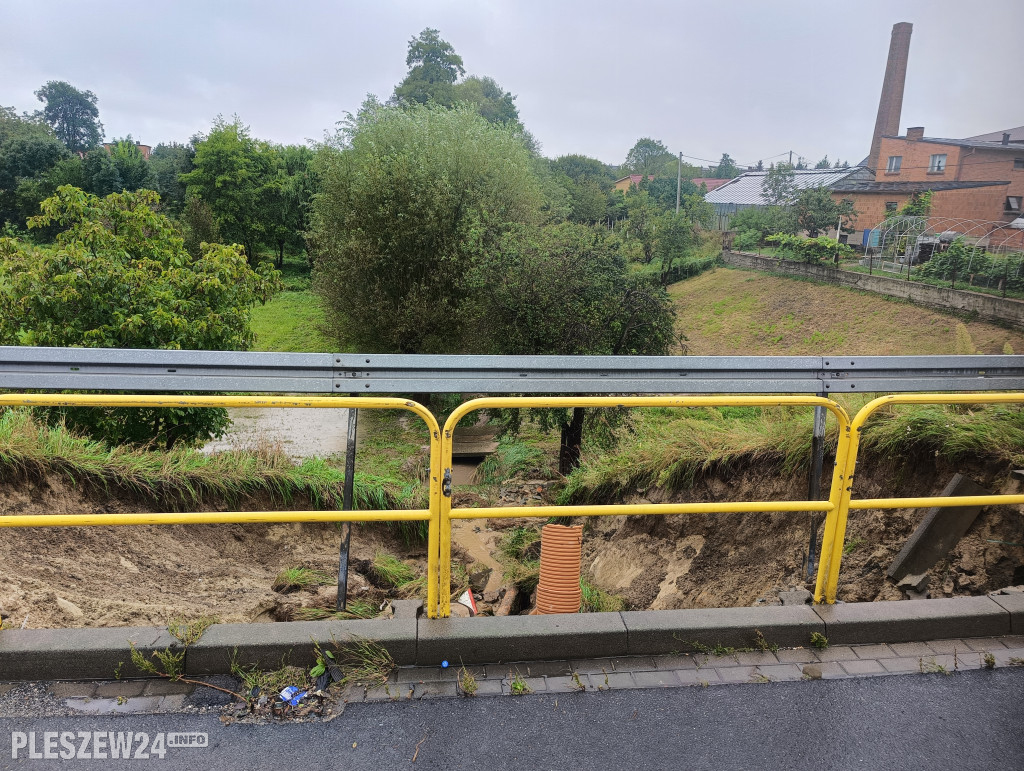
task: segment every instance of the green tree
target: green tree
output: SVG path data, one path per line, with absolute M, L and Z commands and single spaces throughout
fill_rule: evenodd
M 0 221 L 23 224 L 26 215 L 35 213 L 37 204 L 42 199 L 32 192 L 40 189 L 44 175 L 59 162 L 71 158 L 71 153 L 47 130 L 24 130 L 20 127 L 8 127 L 5 138 L 0 143 Z M 26 210 L 26 201 L 32 202 Z
M 820 231 L 839 226 L 840 220 L 847 226 L 855 218 L 857 213 L 853 207 L 853 202 L 847 199 L 838 202 L 834 200 L 829 189 L 825 187 L 804 188 L 797 193 L 793 206 L 799 228 L 808 232 L 809 238 L 816 238 Z
M 774 206 L 786 205 L 791 202 L 796 190 L 794 167 L 784 163 L 779 163 L 771 166 L 763 181 L 761 197 L 768 204 Z
M 278 275 L 266 264 L 252 271 L 238 247 L 210 244 L 198 260 L 188 254 L 172 222 L 152 210 L 159 200 L 155 191 L 116 193 L 101 199 L 66 185 L 42 204 L 42 214 L 29 221 L 30 227 L 61 226 L 55 247 L 39 248 L 12 238 L 0 238 L 0 323 L 0 344 L 15 345 L 228 350 L 245 350 L 254 339 L 249 323 L 251 305 L 265 301 L 280 285 Z M 200 443 L 221 432 L 227 423 L 226 411 L 213 409 L 120 409 L 70 408 L 50 415 L 113 444 L 158 442 L 169 448 L 177 442 Z
M 161 203 L 165 211 L 176 217 L 180 216 L 185 206 L 186 186 L 179 178 L 193 170 L 193 159 L 195 152 L 191 146 L 177 143 L 163 144 L 156 145 L 150 156 L 149 165 L 155 179 L 156 190 L 160 193 Z
M 285 247 L 297 248 L 303 246 L 303 234 L 307 227 L 310 201 L 316 190 L 316 176 L 311 167 L 314 154 L 308 147 L 300 146 L 275 147 L 274 173 L 262 186 L 260 208 L 264 215 L 264 230 L 267 242 L 277 250 L 277 268 L 283 267 Z
M 112 193 L 119 192 L 124 188 L 121 178 L 113 158 L 103 147 L 98 147 L 86 153 L 83 164 L 84 189 L 88 192 L 99 197 L 104 197 Z
M 410 104 L 425 104 L 432 101 L 444 106 L 452 106 L 455 101 L 454 83 L 465 74 L 462 57 L 456 54 L 451 44 L 441 38 L 438 29 L 427 28 L 409 42 L 406 64 L 410 69 L 404 80 L 394 90 L 394 100 Z
M 468 106 L 449 110 L 433 105 L 416 105 L 407 109 L 386 108 L 370 103 L 348 122 L 338 138 L 318 153 L 317 164 L 323 190 L 314 200 L 309 241 L 314 263 L 314 286 L 324 300 L 329 323 L 340 344 L 352 344 L 367 352 L 435 353 L 463 351 L 472 339 L 467 328 L 474 295 L 473 265 L 515 224 L 539 220 L 542 197 L 530 154 L 513 128 L 488 123 Z
M 86 152 L 100 143 L 103 137 L 103 127 L 98 118 L 97 96 L 92 91 L 82 91 L 63 81 L 49 81 L 35 93 L 39 101 L 45 103 L 41 114 L 46 123 L 52 127 L 57 137 L 71 152 Z
M 631 189 L 625 196 L 627 218 L 621 230 L 627 239 L 635 239 L 641 246 L 641 261 L 646 264 L 651 262 L 654 252 L 655 236 L 658 218 L 663 211 L 650 197 L 646 190 Z
M 629 172 L 635 174 L 650 175 L 662 170 L 667 162 L 673 161 L 674 157 L 663 143 L 648 137 L 643 137 L 637 141 L 628 153 L 624 165 Z
M 740 170 L 728 153 L 723 153 L 721 160 L 715 170 L 714 177 L 718 179 L 730 179 L 734 178 L 740 174 Z
M 275 152 L 272 147 L 253 138 L 237 116 L 229 123 L 219 116 L 208 135 L 197 140 L 192 171 L 181 175 L 178 179 L 186 185 L 186 195 L 199 197 L 207 204 L 217 220 L 219 232 L 224 239 L 243 246 L 250 261 L 256 262 L 259 244 L 264 240 L 267 214 L 263 208 L 263 189 L 272 176 L 275 163 Z
M 518 110 L 515 104 L 516 97 L 503 89 L 492 77 L 471 76 L 454 86 L 452 93 L 454 102 L 465 102 L 473 105 L 479 114 L 491 123 L 520 125 Z
M 815 164 L 814 169 L 829 169 L 832 167 L 827 155 L 827 153 L 822 159 Z M 838 168 L 838 161 L 837 166 Z
M 123 139 L 116 140 L 112 143 L 110 154 L 117 170 L 124 190 L 131 191 L 142 189 L 156 189 L 156 180 L 147 161 L 133 138 L 129 135 Z
M 481 260 L 481 321 L 486 352 L 501 354 L 612 355 L 668 353 L 676 339 L 673 329 L 674 313 L 666 291 L 651 278 L 631 272 L 603 230 L 568 222 L 539 228 L 523 225 L 512 230 Z M 582 408 L 535 410 L 542 426 L 560 430 L 560 472 L 567 473 L 578 464 L 587 413 Z M 519 426 L 520 412 L 511 411 L 501 414 L 507 430 L 514 432 Z

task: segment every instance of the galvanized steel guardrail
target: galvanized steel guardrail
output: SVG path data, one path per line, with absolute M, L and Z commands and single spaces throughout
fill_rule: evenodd
M 825 396 L 838 392 L 1024 390 L 1024 356 L 814 357 L 533 357 L 304 354 L 0 347 L 0 389 L 69 389 L 139 391 L 235 391 L 327 393 L 464 392 L 487 393 L 666 393 L 791 394 L 786 396 L 693 396 L 517 397 L 475 399 L 455 409 L 442 432 L 431 412 L 414 401 L 390 398 L 39 394 L 0 394 L 0 406 L 275 407 L 405 409 L 424 419 L 430 433 L 429 509 L 404 511 L 220 512 L 93 515 L 20 515 L 0 518 L 0 527 L 279 522 L 428 521 L 428 616 L 450 615 L 451 520 L 467 518 L 759 512 L 824 512 L 826 516 L 814 601 L 834 603 L 849 509 L 1008 504 L 1024 503 L 1024 495 L 903 498 L 850 500 L 861 430 L 870 415 L 888 404 L 1023 403 L 1024 394 L 904 394 L 881 397 L 864 406 L 852 420 L 842 406 Z M 454 427 L 462 417 L 479 408 L 610 407 L 811 406 L 821 416 L 830 411 L 839 423 L 839 443 L 828 500 L 452 509 L 450 476 Z M 815 421 L 815 437 L 824 431 L 823 417 Z
M 904 392 L 1024 390 L 1024 356 L 634 356 L 513 356 L 286 353 L 25 347 L 0 346 L 0 388 L 41 390 L 58 389 L 144 391 L 218 391 L 280 393 L 443 393 L 526 394 L 559 393 L 593 394 L 610 393 L 775 393 L 823 395 L 838 392 Z

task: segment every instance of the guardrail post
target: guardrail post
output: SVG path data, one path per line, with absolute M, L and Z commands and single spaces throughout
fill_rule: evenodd
M 348 417 L 346 455 L 342 511 L 353 511 L 354 485 L 354 478 L 357 444 L 357 431 L 358 409 L 351 406 L 348 410 Z M 339 565 L 336 606 L 336 611 L 345 611 L 347 602 L 347 580 L 350 546 L 352 522 L 344 522 L 339 553 Z
M 808 500 L 819 500 L 821 480 L 823 468 L 827 411 L 824 407 L 816 406 L 814 412 L 811 452 L 811 462 L 809 474 L 809 483 Z M 806 566 L 806 576 L 809 580 L 814 574 L 818 557 L 815 553 L 821 521 L 819 513 L 811 512 L 809 516 L 809 537 Z M 827 397 L 823 392 L 821 398 Z

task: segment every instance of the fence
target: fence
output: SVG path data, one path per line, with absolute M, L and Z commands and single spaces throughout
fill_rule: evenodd
M 818 357 L 518 357 L 325 354 L 273 354 L 188 351 L 145 351 L 0 347 L 0 388 L 54 388 L 351 392 L 365 392 L 670 393 L 684 386 L 689 393 L 803 393 L 799 396 L 597 396 L 481 398 L 462 404 L 447 420 L 443 434 L 431 412 L 414 401 L 380 397 L 327 397 L 16 394 L 0 394 L 0 406 L 241 407 L 350 408 L 350 438 L 358 408 L 407 410 L 422 418 L 430 431 L 429 508 L 406 511 L 232 512 L 72 515 L 23 515 L 0 517 L 0 527 L 267 522 L 331 522 L 428 521 L 427 614 L 447 617 L 450 607 L 451 520 L 490 517 L 538 517 L 749 512 L 822 512 L 826 514 L 814 601 L 835 602 L 847 516 L 850 509 L 1007 504 L 1024 503 L 1024 495 L 936 498 L 850 500 L 861 429 L 869 416 L 887 404 L 1023 403 L 1024 394 L 907 394 L 882 397 L 869 403 L 851 420 L 843 407 L 825 396 L 832 392 L 1024 390 L 1024 356 Z M 811 490 L 817 490 L 813 468 L 821 469 L 825 414 L 830 411 L 840 424 L 839 443 L 828 500 L 460 509 L 452 509 L 451 477 L 453 428 L 465 414 L 485 408 L 690 406 L 803 406 L 815 409 Z M 350 501 L 356 443 L 350 440 L 346 468 L 346 499 Z M 342 542 L 342 567 L 347 566 L 347 546 Z
M 440 467 L 440 429 L 432 413 L 417 402 L 397 398 L 273 397 L 231 396 L 108 395 L 0 394 L 0 407 L 20 406 L 33 407 L 152 407 L 156 408 L 213 407 L 307 408 L 392 409 L 406 410 L 420 417 L 428 427 L 430 438 L 429 508 L 420 510 L 229 512 L 27 515 L 0 516 L 0 527 L 42 527 L 209 524 L 235 523 L 427 521 L 428 525 L 428 550 L 431 555 L 438 553 L 440 480 L 437 471 Z M 428 559 L 427 606 L 432 609 L 437 608 L 439 580 L 436 559 Z M 350 474 L 346 474 L 346 485 L 351 484 Z

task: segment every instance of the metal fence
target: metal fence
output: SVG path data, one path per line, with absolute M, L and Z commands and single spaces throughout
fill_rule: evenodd
M 0 406 L 350 408 L 349 442 L 345 479 L 347 501 L 351 501 L 355 455 L 355 417 L 358 409 L 402 409 L 420 416 L 430 432 L 429 509 L 397 511 L 311 511 L 158 513 L 78 515 L 21 515 L 0 517 L 0 527 L 31 527 L 248 522 L 327 522 L 428 521 L 427 614 L 432 617 L 450 615 L 451 520 L 492 517 L 535 517 L 760 512 L 822 512 L 826 513 L 814 601 L 835 603 L 848 512 L 852 509 L 1009 504 L 1024 503 L 1024 495 L 851 500 L 861 429 L 869 416 L 889 404 L 1024 403 L 1024 394 L 905 394 L 881 397 L 864 406 L 852 421 L 842 405 L 826 397 L 835 392 L 938 391 L 1024 391 L 1024 356 L 807 357 L 519 357 L 284 354 L 184 351 L 144 351 L 0 347 L 0 389 L 45 389 L 308 392 L 339 396 L 200 396 L 19 393 L 0 395 Z M 788 501 L 521 507 L 462 509 L 452 507 L 451 472 L 454 428 L 464 416 L 479 409 L 549 407 L 640 407 L 801 406 L 816 410 L 809 500 Z M 339 395 L 358 392 L 595 393 L 692 393 L 762 394 L 741 396 L 564 396 L 485 398 L 465 402 L 451 414 L 442 432 L 430 410 L 413 400 Z M 831 413 L 839 422 L 839 440 L 828 500 L 813 500 L 824 451 L 825 414 Z M 348 548 L 343 539 L 339 599 L 342 603 Z

